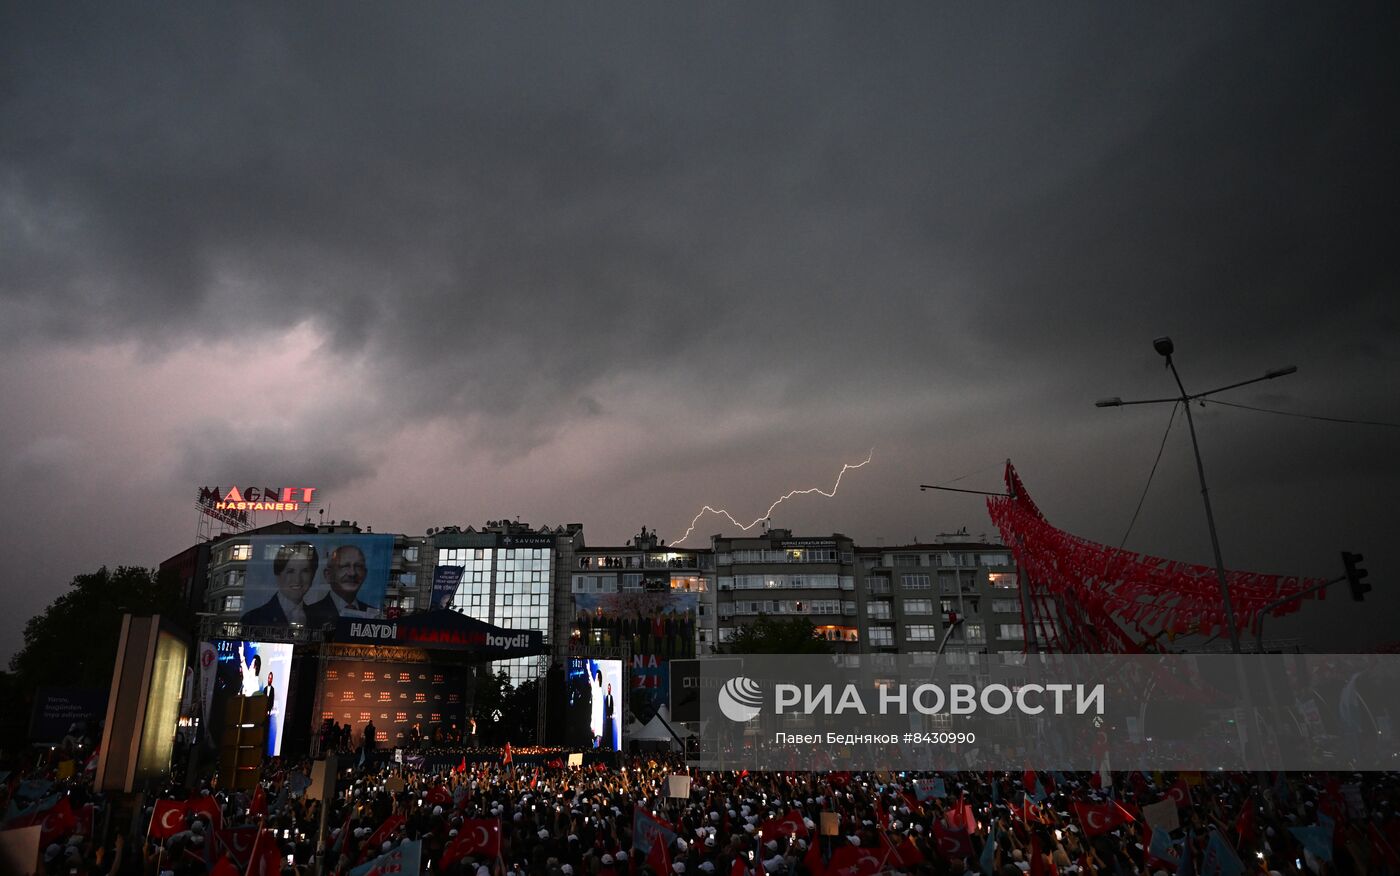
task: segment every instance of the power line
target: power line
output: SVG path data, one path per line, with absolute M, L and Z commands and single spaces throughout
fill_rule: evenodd
M 1252 411 L 1328 422 L 1377 426 L 1393 428 L 1400 428 L 1400 423 L 1325 416 L 1257 407 L 1210 398 L 1204 398 L 1202 402 L 1227 406 Z
M 1180 404 L 1178 402 L 1173 404 L 1169 420 L 1156 456 L 1153 463 L 1145 486 L 1136 508 L 1120 544 L 1120 550 L 1124 548 L 1142 508 L 1159 464 L 1169 435 L 1173 425 L 1175 416 Z

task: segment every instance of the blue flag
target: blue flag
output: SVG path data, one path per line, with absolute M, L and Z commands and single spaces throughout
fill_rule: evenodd
M 1180 863 L 1180 856 L 1179 851 L 1168 831 L 1158 826 L 1153 828 L 1148 850 L 1149 854 L 1162 861 Z
M 996 843 L 998 832 L 995 823 L 985 843 L 980 858 L 980 868 L 984 876 L 995 876 L 994 864 L 995 860 Z
M 1245 869 L 1243 864 L 1219 830 L 1213 830 L 1204 855 L 1200 872 L 1201 876 L 1242 876 Z
M 349 876 L 381 876 L 381 874 L 421 874 L 421 841 L 410 841 L 406 840 L 397 847 L 356 868 L 349 871 Z
M 1289 827 L 1289 831 L 1304 847 L 1307 852 L 1322 861 L 1329 863 L 1333 861 L 1333 839 L 1331 830 L 1321 825 L 1312 825 L 1304 827 Z
M 1195 876 L 1193 834 L 1188 831 L 1178 864 L 1176 872 L 1176 876 Z

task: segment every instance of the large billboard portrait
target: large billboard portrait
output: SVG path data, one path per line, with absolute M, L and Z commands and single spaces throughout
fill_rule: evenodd
M 342 617 L 381 619 L 392 559 L 393 535 L 349 534 L 344 535 L 256 536 L 251 538 L 251 557 L 247 563 L 241 620 L 244 625 L 278 627 L 297 623 L 315 628 L 334 627 Z
M 287 714 L 286 707 L 294 645 L 290 644 L 235 640 L 218 640 L 213 643 L 217 660 L 214 685 L 215 701 L 222 703 L 229 696 L 270 696 L 269 713 L 268 755 L 276 756 L 281 754 L 281 738 Z

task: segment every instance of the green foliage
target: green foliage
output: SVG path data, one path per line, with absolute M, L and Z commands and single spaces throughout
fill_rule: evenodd
M 829 642 L 818 635 L 811 621 L 803 617 L 776 619 L 761 613 L 754 623 L 739 627 L 730 642 L 716 651 L 727 654 L 830 654 L 834 652 Z
M 24 647 L 11 658 L 10 668 L 29 697 L 37 687 L 47 685 L 106 688 L 111 684 L 123 614 L 144 615 L 161 614 L 189 632 L 191 620 L 178 587 L 159 583 L 155 570 L 136 567 L 119 567 L 113 572 L 104 566 L 94 573 L 78 575 L 71 581 L 70 590 L 61 595 L 42 613 L 30 619 L 24 630 Z

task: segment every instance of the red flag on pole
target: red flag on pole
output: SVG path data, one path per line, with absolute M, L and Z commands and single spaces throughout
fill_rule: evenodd
M 1091 837 L 1110 832 L 1119 825 L 1132 821 L 1132 816 L 1113 800 L 1097 804 L 1083 803 L 1076 801 L 1072 804 L 1077 817 L 1084 827 L 1085 835 Z
M 500 823 L 498 819 L 466 819 L 458 831 L 458 836 L 448 843 L 442 855 L 440 867 L 445 870 L 453 863 L 469 856 L 495 856 L 500 854 Z
M 165 800 L 157 800 L 154 807 L 148 831 L 148 838 L 164 840 L 184 830 L 187 811 L 186 805 L 183 801 Z
M 651 868 L 655 876 L 670 876 L 671 865 L 666 841 L 653 841 L 645 859 L 646 865 Z
M 187 803 L 189 814 L 206 817 L 210 821 L 212 829 L 216 831 L 222 829 L 223 825 L 222 813 L 217 801 L 211 796 L 200 795 L 191 798 Z
M 262 818 L 266 816 L 268 807 L 266 795 L 261 784 L 258 784 L 255 788 L 253 796 L 250 804 L 249 813 L 250 817 L 255 818 Z

